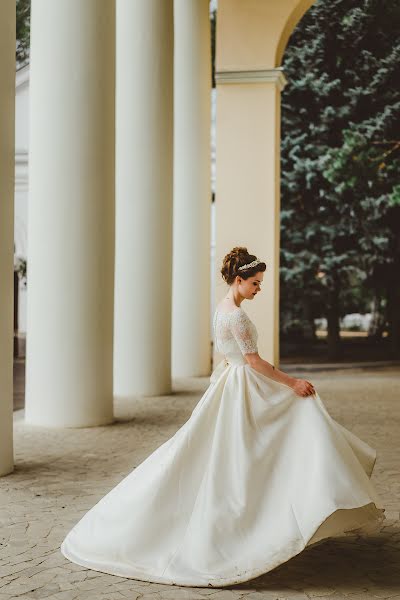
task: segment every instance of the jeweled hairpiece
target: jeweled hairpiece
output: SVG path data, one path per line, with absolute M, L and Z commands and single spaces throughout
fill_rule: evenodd
M 242 270 L 251 268 L 257 265 L 262 262 L 261 260 L 257 259 L 255 259 L 255 260 L 248 264 L 246 264 L 238 268 L 238 270 Z

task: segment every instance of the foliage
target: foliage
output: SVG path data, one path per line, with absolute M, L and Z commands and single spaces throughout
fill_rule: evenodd
M 400 260 L 400 187 L 398 180 L 400 161 L 400 134 L 399 129 L 400 93 L 396 84 L 400 75 L 400 46 L 398 36 L 400 21 L 400 0 L 319 0 L 306 14 L 292 35 L 285 54 L 283 66 L 289 82 L 282 95 L 282 127 L 281 300 L 282 328 L 287 309 L 304 319 L 304 305 L 317 317 L 330 315 L 333 324 L 348 311 L 366 309 L 365 301 L 371 297 L 371 288 L 388 285 Z
M 16 57 L 17 65 L 20 67 L 24 66 L 29 60 L 30 40 L 30 10 L 31 0 L 17 0 L 16 5 Z
M 14 271 L 16 271 L 21 282 L 26 289 L 27 286 L 27 261 L 25 257 L 18 256 L 14 256 Z

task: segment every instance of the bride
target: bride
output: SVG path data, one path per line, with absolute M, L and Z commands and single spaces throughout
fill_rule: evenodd
M 244 582 L 269 571 L 298 554 L 306 547 L 330 537 L 375 530 L 385 518 L 383 506 L 370 480 L 376 459 L 376 451 L 331 417 L 311 382 L 289 376 L 260 357 L 258 352 L 256 327 L 242 307 L 243 300 L 253 300 L 260 291 L 266 265 L 243 247 L 235 247 L 223 260 L 221 275 L 230 288 L 216 308 L 213 324 L 216 349 L 225 356 L 210 376 L 210 384 L 183 426 L 92 507 L 68 533 L 61 545 L 61 553 L 71 561 L 94 570 L 129 578 L 181 586 L 221 587 Z

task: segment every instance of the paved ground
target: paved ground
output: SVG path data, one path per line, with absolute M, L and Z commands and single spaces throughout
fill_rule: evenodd
M 311 598 L 328 598 L 332 600 L 367 600 L 373 598 L 400 600 L 400 477 L 399 464 L 400 399 L 399 394 L 400 368 L 388 367 L 383 369 L 321 372 L 301 375 L 313 382 L 332 416 L 377 449 L 378 453 L 373 479 L 387 510 L 388 519 L 379 533 L 364 536 L 330 539 L 315 547 L 311 547 L 267 574 L 244 584 L 217 589 L 179 587 L 148 583 L 103 574 L 74 565 L 61 555 L 59 546 L 66 533 L 84 513 L 185 422 L 208 384 L 208 378 L 178 380 L 173 396 L 138 400 L 132 404 L 116 404 L 116 423 L 106 427 L 59 430 L 24 425 L 22 409 L 15 412 L 15 451 L 16 467 L 14 473 L 0 479 L 0 600 L 53 598 L 59 600 L 139 600 L 194 600 L 209 597 L 213 600 L 245 599 L 250 600 L 303 600 Z

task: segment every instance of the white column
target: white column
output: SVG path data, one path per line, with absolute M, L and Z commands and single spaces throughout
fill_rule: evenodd
M 210 374 L 211 358 L 210 303 L 210 247 L 211 175 L 210 171 L 211 83 L 211 54 L 209 0 L 175 0 L 174 13 L 175 46 L 174 51 L 174 213 L 173 276 L 173 318 L 172 371 L 174 376 L 204 376 Z
M 255 302 L 246 304 L 246 310 L 256 323 L 259 334 L 259 349 L 261 356 L 276 366 L 279 366 L 279 306 L 280 190 L 280 94 L 286 82 L 282 70 L 273 68 L 242 71 L 222 70 L 216 73 L 218 95 L 217 112 L 217 180 L 216 203 L 217 216 L 216 223 L 217 238 L 216 247 L 216 302 L 220 299 L 227 290 L 219 272 L 223 257 L 234 246 L 246 246 L 251 254 L 255 254 L 268 265 L 264 277 L 263 292 Z
M 114 180 L 115 6 L 112 0 L 33 0 L 31 24 L 29 196 L 28 246 L 26 421 L 32 424 L 75 427 L 105 424 L 112 421 L 113 389 L 112 368 L 113 344 L 114 208 Z
M 15 0 L 3 0 L 0 4 L 0 162 L 0 475 L 5 475 L 13 471 L 14 464 L 13 449 L 13 265 L 14 221 L 14 130 L 15 84 Z
M 114 392 L 117 397 L 165 394 L 171 392 L 171 318 L 172 262 L 173 136 L 173 0 L 117 0 L 117 59 L 116 234 Z

